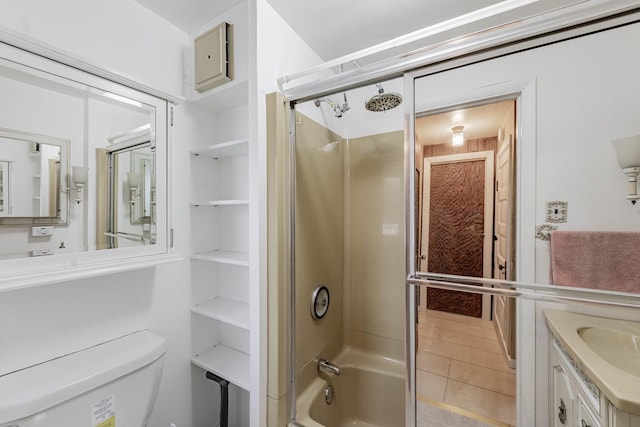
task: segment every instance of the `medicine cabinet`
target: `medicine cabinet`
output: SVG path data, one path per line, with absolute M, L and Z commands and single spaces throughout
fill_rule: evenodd
M 180 100 L 152 90 L 124 78 L 117 81 L 101 77 L 100 70 L 89 66 L 91 73 L 82 71 L 82 63 L 72 58 L 74 66 L 68 66 L 58 57 L 55 61 L 8 44 L 0 43 L 0 153 L 0 291 L 147 266 L 179 258 L 171 255 L 169 211 L 169 166 L 168 147 L 170 136 L 168 118 L 173 103 Z

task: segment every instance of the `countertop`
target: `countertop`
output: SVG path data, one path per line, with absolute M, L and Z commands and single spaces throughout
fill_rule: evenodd
M 591 349 L 582 339 L 578 333 L 579 329 L 591 327 L 627 333 L 640 336 L 640 322 L 612 319 L 575 313 L 568 311 L 544 310 L 548 327 L 561 344 L 564 350 L 568 353 L 583 372 L 599 387 L 601 391 L 616 408 L 632 414 L 640 414 L 640 377 L 631 374 L 611 364 Z

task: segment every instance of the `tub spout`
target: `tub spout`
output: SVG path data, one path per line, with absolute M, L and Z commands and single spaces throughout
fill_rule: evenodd
M 318 371 L 324 373 L 328 373 L 338 375 L 342 374 L 341 373 L 341 369 L 336 365 L 331 362 L 324 359 L 320 359 L 318 362 Z

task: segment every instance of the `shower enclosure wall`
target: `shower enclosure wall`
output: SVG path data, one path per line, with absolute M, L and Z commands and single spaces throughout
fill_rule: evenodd
M 388 425 L 390 420 L 404 424 L 404 347 L 405 325 L 404 252 L 403 126 L 401 109 L 384 113 L 365 111 L 363 99 L 377 93 L 374 86 L 348 93 L 351 109 L 337 119 L 328 103 L 318 107 L 312 102 L 295 105 L 295 165 L 291 163 L 292 180 L 294 184 L 295 256 L 295 317 L 290 319 L 295 328 L 295 345 L 292 354 L 295 359 L 294 391 L 298 397 L 293 413 L 297 421 L 306 426 L 321 425 L 341 425 L 358 420 L 381 426 Z M 330 295 L 327 314 L 319 320 L 311 316 L 311 300 L 314 290 L 322 285 L 327 287 Z M 340 369 L 340 375 L 318 372 L 318 362 L 322 359 L 335 363 Z M 333 403 L 327 405 L 324 394 L 329 385 L 334 391 Z M 374 134 L 368 134 L 374 121 L 379 124 Z M 355 383 L 361 383 L 362 390 L 353 390 Z M 278 291 L 284 299 L 285 288 Z

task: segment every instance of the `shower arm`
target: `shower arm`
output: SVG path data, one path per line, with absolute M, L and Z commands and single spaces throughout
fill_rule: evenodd
M 334 113 L 338 118 L 342 116 L 342 114 L 351 109 L 348 103 L 346 93 L 343 93 L 344 101 L 343 105 L 338 104 L 329 98 L 327 97 L 313 100 L 316 107 L 320 107 L 321 102 L 325 102 L 330 105 L 334 112 Z

